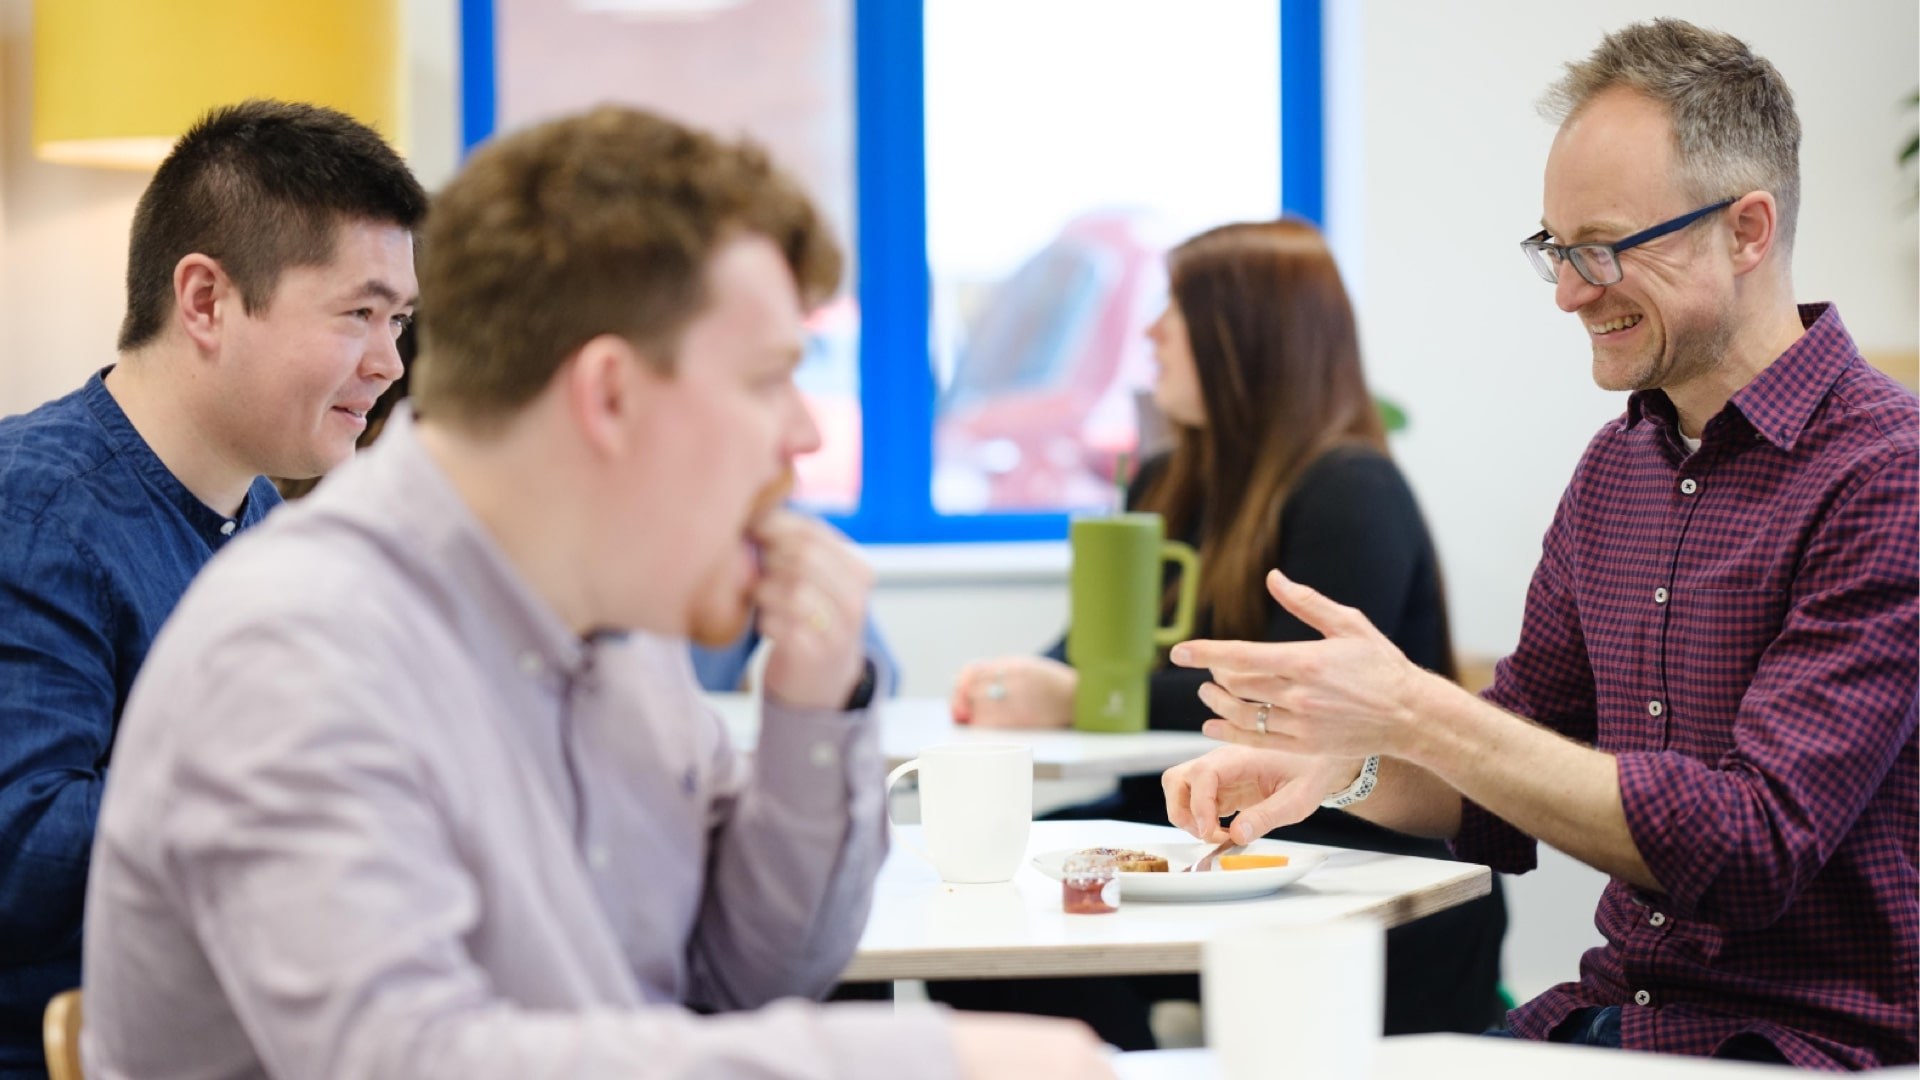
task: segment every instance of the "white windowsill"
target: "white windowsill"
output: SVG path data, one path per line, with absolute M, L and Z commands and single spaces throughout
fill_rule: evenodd
M 952 584 L 979 582 L 1065 583 L 1070 559 L 1068 545 L 1062 541 L 1040 542 L 941 544 L 871 544 L 861 549 L 876 574 L 878 585 L 918 584 Z

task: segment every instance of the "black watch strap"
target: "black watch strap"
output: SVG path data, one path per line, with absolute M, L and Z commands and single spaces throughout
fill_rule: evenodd
M 871 657 L 863 659 L 863 671 L 860 679 L 854 687 L 843 707 L 843 711 L 865 710 L 872 704 L 877 684 L 877 669 Z

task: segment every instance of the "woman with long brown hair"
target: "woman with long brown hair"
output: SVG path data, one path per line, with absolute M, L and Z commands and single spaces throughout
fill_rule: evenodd
M 1353 311 L 1330 251 L 1316 228 L 1300 220 L 1222 225 L 1185 241 L 1168 255 L 1169 305 L 1148 331 L 1160 370 L 1153 397 L 1175 432 L 1173 449 L 1144 463 L 1128 490 L 1128 508 L 1163 514 L 1168 536 L 1186 540 L 1201 553 L 1195 638 L 1289 641 L 1319 636 L 1277 605 L 1261 582 L 1270 567 L 1362 612 L 1414 662 L 1452 677 L 1455 667 L 1435 550 L 1413 495 L 1388 453 L 1384 426 L 1364 378 Z M 1478 1031 L 1499 1021 L 1498 964 L 1506 914 L 1497 882 L 1493 896 L 1389 933 L 1387 1032 Z M 1064 661 L 1064 637 L 1046 657 L 1007 657 L 970 664 L 956 681 L 952 710 L 960 722 L 997 727 L 1064 727 L 1070 723 L 1076 675 Z M 1326 810 L 1272 835 L 1290 840 L 1447 858 L 1445 843 L 1398 835 L 1340 811 Z M 1208 673 L 1161 665 L 1150 677 L 1149 724 L 1155 728 L 1196 730 L 1213 714 L 1196 696 Z M 1084 1015 L 1123 1048 L 1143 1042 L 1145 1004 L 1182 988 L 1157 980 L 1127 984 L 1141 999 L 1136 1010 L 1115 1006 L 1112 986 L 1091 995 L 1105 1003 Z M 1115 797 L 1068 812 L 1070 816 L 1166 822 L 1158 776 L 1124 779 Z M 1004 982 L 985 996 L 949 984 L 936 995 L 957 1005 L 1008 1008 Z M 1048 998 L 1048 987 L 1017 991 L 1021 1008 Z M 1084 984 L 1066 997 L 1088 998 Z

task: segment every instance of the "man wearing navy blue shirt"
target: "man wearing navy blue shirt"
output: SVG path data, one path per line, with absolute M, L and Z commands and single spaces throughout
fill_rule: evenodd
M 194 575 L 236 533 L 261 519 L 280 500 L 265 476 L 316 477 L 350 456 L 372 405 L 402 369 L 394 339 L 410 320 L 416 297 L 414 234 L 428 200 L 407 167 L 377 133 L 340 113 L 312 106 L 256 101 L 213 111 L 185 135 L 156 173 L 134 212 L 119 357 L 72 394 L 0 422 L 0 1077 L 42 1076 L 41 1013 L 51 996 L 79 984 L 83 896 L 97 810 L 117 721 L 150 643 Z

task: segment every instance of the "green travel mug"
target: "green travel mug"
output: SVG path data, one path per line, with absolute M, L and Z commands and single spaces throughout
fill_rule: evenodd
M 1165 539 L 1163 519 L 1154 513 L 1127 513 L 1076 519 L 1070 525 L 1071 568 L 1070 577 L 1071 622 L 1067 639 L 1067 656 L 1078 677 L 1074 706 L 1074 727 L 1085 731 L 1132 732 L 1147 728 L 1148 679 L 1158 647 L 1169 646 L 1191 635 L 1198 580 L 1198 557 L 1190 545 Z M 1181 565 L 1180 586 L 1172 624 L 1159 625 L 1164 565 L 1169 560 Z

